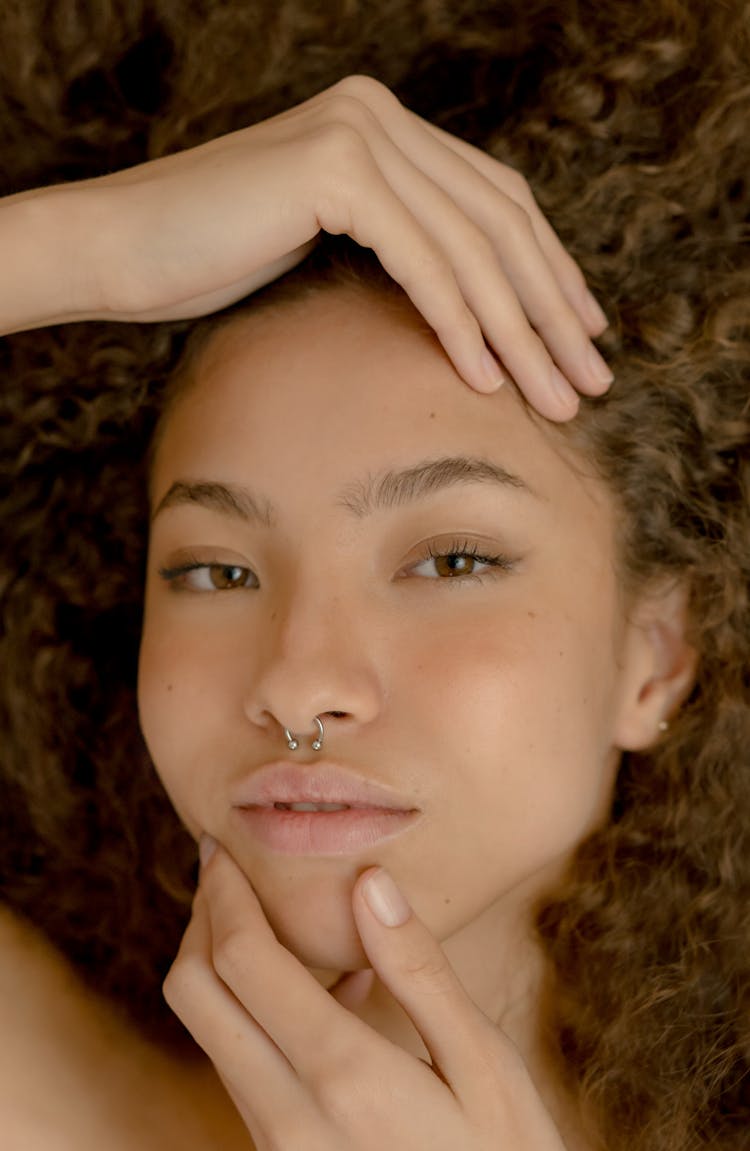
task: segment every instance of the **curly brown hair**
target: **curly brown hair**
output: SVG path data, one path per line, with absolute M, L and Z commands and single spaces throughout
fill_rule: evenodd
M 690 587 L 690 638 L 700 656 L 695 687 L 668 734 L 652 750 L 623 757 L 609 823 L 580 847 L 565 885 L 539 909 L 538 928 L 553 968 L 548 1031 L 567 1083 L 581 1098 L 607 1151 L 750 1148 L 750 289 L 747 248 L 750 213 L 750 11 L 744 1 L 528 0 L 514 2 L 346 0 L 331 4 L 185 0 L 74 0 L 64 5 L 34 0 L 7 5 L 0 19 L 0 144 L 6 164 L 4 191 L 92 175 L 184 147 L 277 112 L 355 70 L 375 75 L 417 111 L 521 169 L 613 321 L 602 343 L 618 380 L 609 397 L 586 403 L 567 435 L 594 461 L 620 503 L 624 579 L 635 588 L 668 575 Z M 191 324 L 99 325 L 17 334 L 0 349 L 4 533 L 0 557 L 1 889 L 3 901 L 39 926 L 91 984 L 158 1040 L 189 1050 L 186 1037 L 161 1001 L 160 986 L 189 914 L 196 851 L 164 796 L 137 730 L 135 680 L 146 533 L 145 481 L 149 440 Z M 311 284 L 359 274 L 331 243 L 296 279 Z

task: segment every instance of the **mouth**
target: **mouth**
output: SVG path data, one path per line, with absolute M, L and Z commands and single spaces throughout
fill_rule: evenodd
M 266 765 L 250 775 L 238 789 L 233 807 L 234 815 L 246 835 L 276 853 L 298 855 L 341 855 L 361 852 L 408 829 L 420 819 L 421 811 L 383 786 L 327 761 L 307 766 L 282 762 Z
M 300 812 L 309 812 L 328 813 L 336 811 L 350 810 L 355 809 L 354 805 L 333 803 L 312 803 L 302 802 L 288 803 L 276 801 L 273 806 L 275 810 L 284 810 Z

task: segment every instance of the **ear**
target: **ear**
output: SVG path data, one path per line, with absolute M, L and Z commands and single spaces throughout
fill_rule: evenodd
M 692 688 L 698 655 L 685 638 L 687 611 L 687 589 L 682 585 L 671 584 L 644 596 L 636 602 L 628 616 L 623 647 L 621 691 L 612 741 L 621 750 L 643 750 L 657 741 L 664 725 L 677 710 Z

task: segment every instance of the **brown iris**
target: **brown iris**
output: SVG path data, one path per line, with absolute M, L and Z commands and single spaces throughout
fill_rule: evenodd
M 434 557 L 435 570 L 442 577 L 450 577 L 470 574 L 473 572 L 476 562 L 476 557 L 465 554 L 448 554 Z
M 210 565 L 209 572 L 209 576 L 212 586 L 218 590 L 225 590 L 245 585 L 248 573 L 246 569 L 237 565 Z

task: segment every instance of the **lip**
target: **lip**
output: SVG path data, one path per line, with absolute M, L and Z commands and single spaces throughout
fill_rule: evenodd
M 337 855 L 357 853 L 404 831 L 418 820 L 422 812 L 391 790 L 357 775 L 350 770 L 328 761 L 305 765 L 282 761 L 265 765 L 254 772 L 239 785 L 233 798 L 234 811 L 244 830 L 276 852 L 295 855 Z M 334 804 L 346 805 L 344 810 L 324 812 L 296 812 L 277 806 L 297 803 Z

